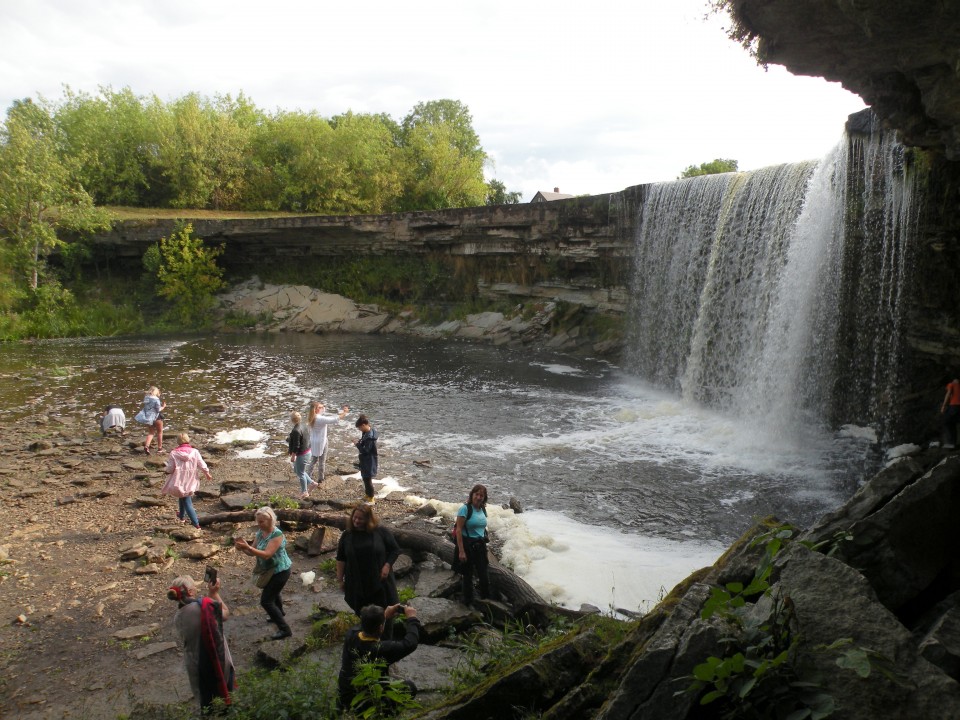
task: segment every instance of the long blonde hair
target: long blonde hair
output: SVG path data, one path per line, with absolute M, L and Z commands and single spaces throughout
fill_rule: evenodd
M 312 427 L 316 418 L 323 412 L 319 409 L 325 407 L 323 403 L 319 401 L 315 401 L 311 403 L 309 412 L 308 417 L 308 426 Z

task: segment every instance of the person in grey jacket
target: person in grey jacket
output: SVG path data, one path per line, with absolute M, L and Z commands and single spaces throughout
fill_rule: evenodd
M 311 459 L 311 449 L 309 432 L 301 422 L 302 418 L 300 412 L 291 412 L 290 419 L 293 426 L 287 440 L 289 461 L 293 464 L 293 470 L 299 481 L 300 487 L 299 499 L 306 499 L 309 495 L 310 488 L 317 485 L 309 476 L 307 469 Z

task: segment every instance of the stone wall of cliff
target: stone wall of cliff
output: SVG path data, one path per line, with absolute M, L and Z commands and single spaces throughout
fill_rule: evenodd
M 364 256 L 421 256 L 444 260 L 477 278 L 487 294 L 515 297 L 559 299 L 614 314 L 624 312 L 636 223 L 646 186 L 635 186 L 618 193 L 542 203 L 380 215 L 320 216 L 223 220 L 192 219 L 194 232 L 209 243 L 226 245 L 220 262 L 235 276 L 252 276 L 271 264 L 327 262 Z M 93 246 L 98 262 L 139 272 L 141 256 L 150 245 L 173 232 L 175 220 L 121 221 L 110 232 L 94 237 Z

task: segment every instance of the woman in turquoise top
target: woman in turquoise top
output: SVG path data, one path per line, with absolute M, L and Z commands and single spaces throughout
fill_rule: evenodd
M 285 549 L 286 541 L 282 532 L 277 526 L 277 519 L 274 510 L 267 505 L 256 511 L 255 518 L 259 529 L 252 543 L 240 538 L 236 540 L 235 547 L 242 552 L 257 558 L 256 573 L 273 566 L 274 572 L 266 586 L 262 590 L 260 603 L 269 616 L 270 621 L 277 625 L 278 631 L 270 638 L 277 641 L 293 635 L 285 620 L 281 592 L 289 577 L 292 563 Z
M 487 516 L 486 512 L 487 490 L 483 484 L 477 484 L 471 490 L 467 502 L 459 509 L 456 521 L 456 535 L 459 570 L 462 575 L 462 599 L 464 604 L 473 605 L 473 575 L 475 570 L 478 579 L 480 598 L 487 598 L 489 594 L 488 564 L 487 549 Z

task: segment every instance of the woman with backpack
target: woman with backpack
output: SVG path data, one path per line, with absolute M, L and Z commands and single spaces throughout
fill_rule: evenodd
M 479 585 L 479 596 L 486 599 L 489 595 L 488 561 L 487 552 L 487 488 L 481 484 L 475 484 L 471 490 L 467 502 L 458 511 L 455 528 L 459 570 L 462 575 L 462 600 L 465 605 L 473 605 L 473 577 L 475 572 Z

